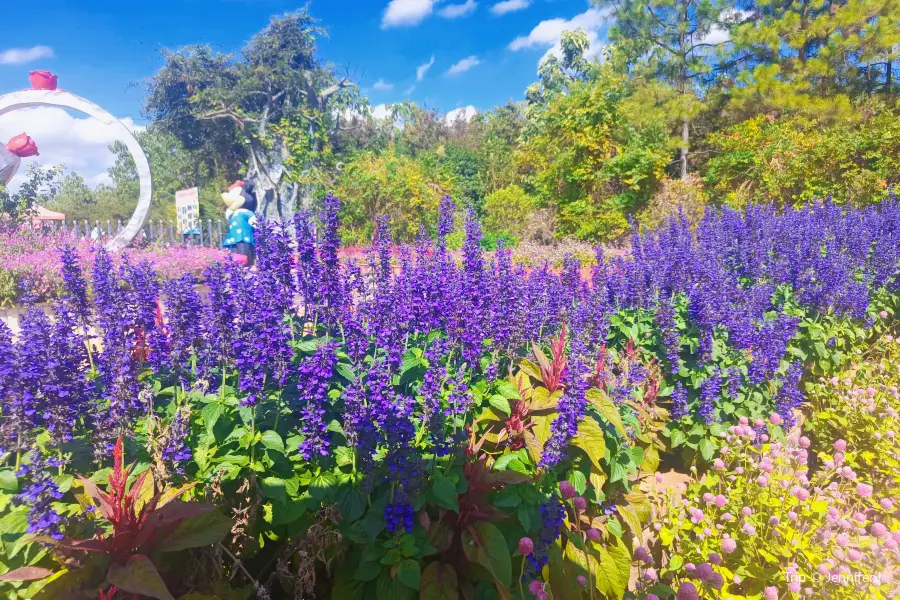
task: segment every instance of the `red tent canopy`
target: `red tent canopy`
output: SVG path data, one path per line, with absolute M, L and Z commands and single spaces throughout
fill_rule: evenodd
M 65 220 L 65 214 L 49 210 L 39 205 L 34 206 L 36 213 L 34 219 L 37 221 L 58 221 Z

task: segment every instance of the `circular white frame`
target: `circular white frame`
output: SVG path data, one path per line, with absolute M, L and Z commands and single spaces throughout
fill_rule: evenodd
M 111 127 L 116 134 L 117 139 L 125 144 L 134 160 L 140 183 L 140 193 L 136 209 L 126 225 L 106 246 L 113 251 L 127 247 L 137 235 L 144 223 L 150 210 L 152 195 L 152 177 L 148 159 L 132 131 L 110 113 L 98 106 L 78 96 L 62 90 L 36 90 L 32 89 L 10 93 L 0 96 L 0 115 L 19 109 L 37 106 L 51 106 L 69 108 L 88 115 Z

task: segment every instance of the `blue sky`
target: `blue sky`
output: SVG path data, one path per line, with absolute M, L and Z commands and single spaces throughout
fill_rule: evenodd
M 310 10 L 329 34 L 319 42 L 319 57 L 349 71 L 374 106 L 408 99 L 445 112 L 470 106 L 481 110 L 522 97 L 526 86 L 535 80 L 539 60 L 554 46 L 562 30 L 583 26 L 600 48 L 608 21 L 585 0 L 311 0 Z M 12 0 L 2 9 L 4 26 L 0 35 L 0 93 L 28 87 L 27 72 L 38 68 L 59 74 L 61 87 L 89 99 L 122 118 L 141 126 L 142 82 L 160 67 L 160 48 L 174 49 L 190 43 L 208 43 L 221 52 L 236 51 L 273 16 L 295 9 L 303 3 L 280 0 L 78 0 L 43 0 L 39 2 Z M 77 148 L 77 140 L 45 130 L 49 127 L 91 130 L 86 124 L 66 124 L 64 117 L 44 112 L 56 109 L 38 109 L 0 117 L 0 140 L 30 125 L 42 151 L 41 163 L 68 157 L 92 184 L 104 182 L 102 171 L 109 157 L 87 159 Z M 84 131 L 92 145 L 102 148 L 105 141 L 98 132 Z M 59 144 L 76 147 L 66 157 Z

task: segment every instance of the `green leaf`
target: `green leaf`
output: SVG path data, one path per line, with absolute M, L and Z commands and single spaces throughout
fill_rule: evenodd
M 285 445 L 280 435 L 275 430 L 269 430 L 262 433 L 260 439 L 263 445 L 267 448 L 283 454 L 285 453 Z
M 283 503 L 287 500 L 286 482 L 282 479 L 275 477 L 267 477 L 261 481 L 262 492 L 264 497 L 279 501 Z
M 420 589 L 421 572 L 419 562 L 410 558 L 400 563 L 397 568 L 397 578 L 400 582 L 409 587 L 416 590 Z
M 218 419 L 225 413 L 225 406 L 219 403 L 210 403 L 204 407 L 201 413 L 207 431 L 211 436 Z
M 421 576 L 419 600 L 459 600 L 458 577 L 452 565 L 439 562 L 431 562 L 424 570 Z
M 588 389 L 585 395 L 588 400 L 598 411 L 602 417 L 608 421 L 623 438 L 627 438 L 627 435 L 618 406 L 602 391 L 596 388 Z
M 530 531 L 532 523 L 531 511 L 526 505 L 522 505 L 518 507 L 517 514 L 519 520 L 523 528 L 526 532 Z
M 712 441 L 708 438 L 703 438 L 699 443 L 699 450 L 704 460 L 709 461 L 711 460 L 715 453 L 715 446 Z
M 610 534 L 618 538 L 622 536 L 624 532 L 621 524 L 615 517 L 611 517 L 607 520 L 606 527 Z
M 521 459 L 518 452 L 511 452 L 501 456 L 494 462 L 493 466 L 493 470 L 501 471 L 506 469 L 509 464 L 513 461 Z
M 676 448 L 681 445 L 685 443 L 686 439 L 685 435 L 682 431 L 678 430 L 673 430 L 671 437 L 671 444 L 672 448 Z
M 582 450 L 586 453 L 597 470 L 605 473 L 605 469 L 602 462 L 606 454 L 606 443 L 603 431 L 594 419 L 587 417 L 579 424 L 577 435 L 572 438 L 571 443 Z
M 584 494 L 586 489 L 587 481 L 585 474 L 577 470 L 573 470 L 568 473 L 567 479 L 573 486 L 579 495 Z
M 503 381 L 497 384 L 497 392 L 503 397 L 507 399 L 514 400 L 520 400 L 521 398 L 519 393 L 516 387 L 511 383 L 507 381 Z
M 448 478 L 442 475 L 435 475 L 434 482 L 432 490 L 439 505 L 451 510 L 458 511 L 459 509 L 457 492 L 455 484 Z
M 181 521 L 173 532 L 166 537 L 159 546 L 160 551 L 169 552 L 192 548 L 207 546 L 222 541 L 231 530 L 233 526 L 233 521 L 218 510 L 214 510 L 204 514 L 193 516 Z
M 596 577 L 597 587 L 605 594 L 612 597 L 621 598 L 624 594 L 629 580 L 631 555 L 627 548 L 622 541 L 617 539 L 615 545 L 599 546 L 599 567 Z
M 389 571 L 383 570 L 376 583 L 376 600 L 414 600 L 417 593 L 413 589 L 392 578 Z
M 14 493 L 18 492 L 18 482 L 15 473 L 11 470 L 2 470 L 0 473 L 0 490 Z
M 484 566 L 502 586 L 508 588 L 511 582 L 512 572 L 510 553 L 505 539 L 501 531 L 492 523 L 485 521 L 480 521 L 471 525 L 475 532 L 475 536 L 467 529 L 461 535 L 464 551 L 469 561 Z
M 381 573 L 382 567 L 378 562 L 362 561 L 358 566 L 353 576 L 356 580 L 365 582 L 375 580 Z
M 506 398 L 500 395 L 495 394 L 489 398 L 489 404 L 494 408 L 506 415 L 511 415 L 511 410 L 509 402 Z
M 161 600 L 175 600 L 169 591 L 152 561 L 144 555 L 137 554 L 130 557 L 125 565 L 112 564 L 107 574 L 107 581 L 122 591 L 147 596 Z

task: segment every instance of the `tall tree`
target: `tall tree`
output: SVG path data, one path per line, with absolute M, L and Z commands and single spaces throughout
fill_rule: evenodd
M 705 84 L 713 68 L 711 62 L 715 48 L 727 42 L 723 27 L 729 15 L 722 3 L 709 0 L 594 0 L 596 4 L 608 6 L 615 16 L 615 24 L 610 30 L 610 38 L 614 43 L 617 62 L 634 76 L 668 82 L 680 94 L 679 118 L 681 127 L 680 174 L 683 179 L 687 177 L 689 170 L 691 120 L 698 112 L 700 107 L 698 99 L 702 97 Z
M 295 210 L 298 199 L 307 207 L 313 202 L 312 186 L 301 173 L 295 173 L 285 167 L 286 159 L 300 150 L 308 160 L 307 168 L 314 169 L 319 156 L 323 137 L 337 122 L 335 116 L 343 108 L 359 106 L 356 87 L 347 76 L 339 77 L 332 67 L 319 63 L 315 56 L 316 38 L 323 33 L 305 8 L 279 18 L 273 18 L 268 26 L 249 41 L 238 56 L 215 53 L 209 46 L 190 46 L 176 52 L 164 52 L 165 65 L 150 81 L 144 109 L 147 116 L 181 139 L 189 150 L 207 145 L 215 153 L 217 164 L 226 164 L 235 176 L 236 164 L 246 169 L 245 179 L 255 184 L 260 208 L 267 215 L 289 218 Z
M 894 93 L 895 61 L 900 43 L 900 0 L 831 0 L 827 2 L 807 0 L 744 0 L 739 7 L 746 18 L 733 27 L 733 47 L 731 62 L 739 80 L 731 93 L 738 102 L 758 110 L 761 103 L 769 109 L 784 110 L 799 109 L 817 113 L 827 111 L 847 113 L 854 97 L 880 92 Z

